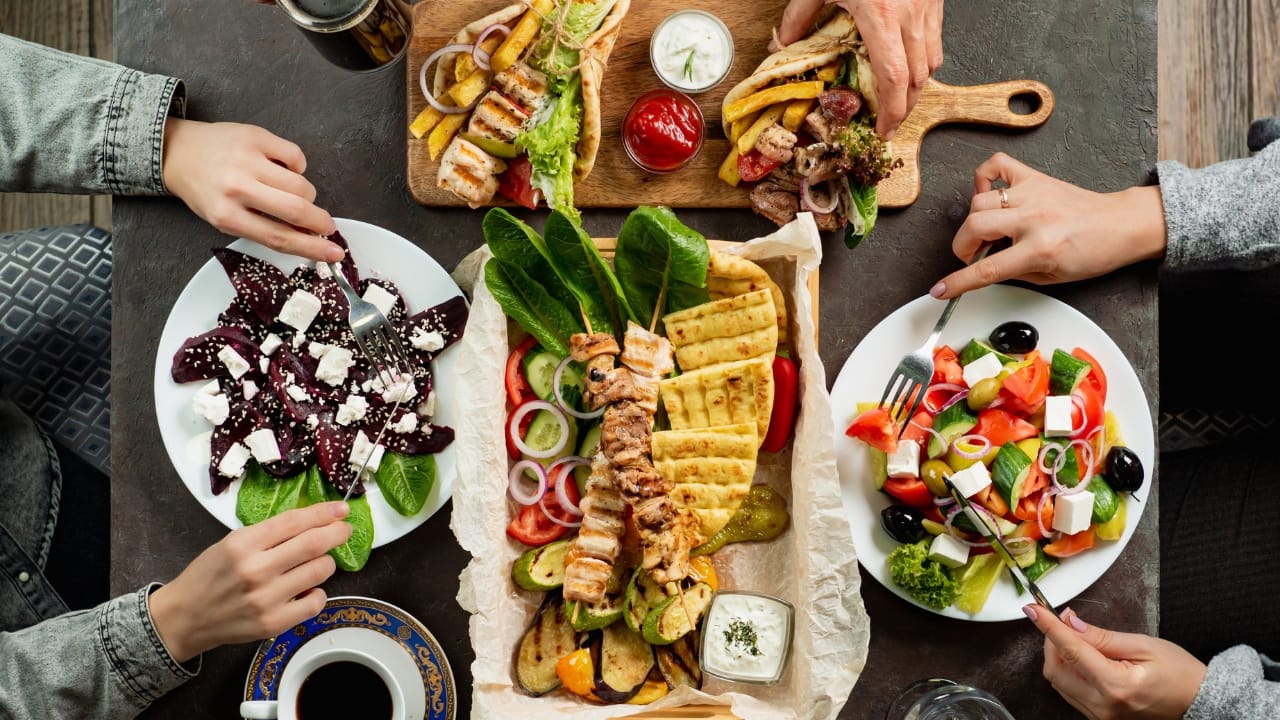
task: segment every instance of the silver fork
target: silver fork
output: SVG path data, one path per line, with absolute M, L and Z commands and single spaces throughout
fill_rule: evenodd
M 403 374 L 415 375 L 412 362 L 395 329 L 383 314 L 375 305 L 359 296 L 355 289 L 344 275 L 340 263 L 331 263 L 327 265 L 347 300 L 349 307 L 348 319 L 355 341 L 361 352 L 374 367 L 385 388 L 392 388 Z M 397 396 L 394 406 L 373 442 L 374 447 L 379 444 L 387 428 L 397 412 L 405 393 L 401 392 Z M 365 458 L 344 496 L 344 501 L 348 499 L 373 454 L 372 450 Z
M 895 369 L 880 399 L 879 406 L 888 408 L 895 417 L 894 408 L 905 408 L 910 402 L 910 410 L 903 415 L 903 422 L 897 437 L 900 438 L 921 404 L 923 397 L 934 372 L 933 351 L 961 296 L 956 296 L 948 302 L 929 336 L 920 347 L 904 356 Z M 975 263 L 985 257 L 990 247 L 989 242 L 978 251 L 970 262 Z

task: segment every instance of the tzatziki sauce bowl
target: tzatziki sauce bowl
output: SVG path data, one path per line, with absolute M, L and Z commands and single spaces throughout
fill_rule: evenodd
M 665 18 L 652 33 L 650 44 L 650 59 L 654 71 L 662 82 L 672 88 L 694 94 L 706 91 L 718 85 L 728 74 L 734 62 L 734 43 L 731 31 L 725 23 L 713 14 L 702 10 L 688 9 L 675 12 Z
M 791 648 L 794 628 L 794 607 L 785 600 L 758 592 L 725 590 L 716 592 L 703 623 L 699 662 L 704 673 L 728 681 L 763 685 L 778 684 L 785 672 Z

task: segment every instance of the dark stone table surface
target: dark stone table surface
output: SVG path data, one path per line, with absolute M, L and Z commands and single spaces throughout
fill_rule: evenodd
M 821 353 L 830 383 L 859 339 L 888 313 L 921 294 L 959 263 L 949 251 L 951 238 L 967 213 L 974 168 L 995 151 L 1003 150 L 1041 170 L 1097 190 L 1114 190 L 1147 181 L 1156 158 L 1156 1 L 947 3 L 946 61 L 937 78 L 957 86 L 1025 77 L 1043 81 L 1056 93 L 1056 111 L 1043 127 L 1021 133 L 952 125 L 936 129 L 924 140 L 923 192 L 913 207 L 883 215 L 871 239 L 852 253 L 835 237 L 826 238 L 821 276 Z M 307 175 L 332 214 L 376 223 L 414 241 L 448 269 L 480 242 L 480 212 L 424 208 L 405 189 L 405 64 L 371 75 L 355 75 L 329 66 L 275 8 L 248 1 L 116 0 L 116 58 L 123 64 L 186 79 L 190 118 L 255 123 L 300 144 L 308 158 Z M 181 290 L 214 248 L 229 242 L 174 199 L 118 199 L 114 205 L 112 591 L 126 592 L 152 580 L 167 580 L 227 531 L 182 486 L 161 444 L 153 400 L 152 371 L 163 322 Z M 925 613 L 897 599 L 864 573 L 861 591 L 872 622 L 870 657 L 841 718 L 880 718 L 897 690 L 918 677 L 943 676 L 989 689 L 1021 719 L 1077 717 L 1041 676 L 1042 640 L 1029 623 L 974 624 Z M 447 507 L 407 537 L 376 551 L 363 573 L 337 575 L 324 588 L 331 594 L 369 594 L 408 609 L 432 628 L 447 652 L 462 691 L 458 717 L 469 717 L 471 651 L 465 614 L 456 603 L 457 577 L 467 558 L 451 534 Z M 1159 406 L 1156 268 L 1145 264 L 1097 280 L 1043 289 L 1087 314 L 1114 338 L 1138 372 L 1155 417 Z M 1158 615 L 1157 495 L 1149 490 L 1142 523 L 1115 566 L 1071 604 L 1085 617 L 1121 630 L 1155 632 Z M 201 676 L 153 705 L 147 718 L 234 718 L 254 644 L 207 652 Z M 681 218 L 710 237 L 742 240 L 763 234 L 772 227 L 749 211 L 681 211 Z M 625 212 L 587 210 L 584 221 L 595 236 L 614 236 Z

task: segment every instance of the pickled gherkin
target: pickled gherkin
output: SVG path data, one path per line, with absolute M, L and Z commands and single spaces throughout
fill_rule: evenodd
M 704 555 L 714 553 L 727 544 L 735 542 L 771 540 L 781 534 L 790 522 L 785 499 L 770 487 L 758 484 L 752 486 L 739 508 L 722 529 L 705 542 L 692 550 L 691 555 Z

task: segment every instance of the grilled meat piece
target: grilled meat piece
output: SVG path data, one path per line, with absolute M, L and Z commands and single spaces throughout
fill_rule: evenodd
M 788 163 L 774 169 L 770 174 L 767 179 L 773 182 L 781 189 L 798 194 L 800 188 L 800 184 L 803 179 L 795 169 L 794 163 Z
M 548 95 L 548 80 L 545 74 L 524 62 L 517 62 L 494 76 L 493 82 L 502 93 L 521 107 L 527 115 L 533 115 L 542 107 Z
M 820 231 L 835 231 L 844 228 L 847 223 L 847 218 L 838 207 L 837 209 L 829 213 L 813 213 L 815 223 Z
M 834 140 L 834 136 L 833 127 L 829 117 L 819 108 L 809 113 L 804 120 L 803 126 L 806 131 L 820 142 L 829 143 Z
M 651 464 L 643 467 L 625 467 L 618 470 L 615 475 L 616 480 L 621 492 L 628 497 L 643 498 L 653 498 L 668 495 L 673 484 L 667 480 Z
M 853 118 L 861 109 L 863 105 L 862 95 L 857 91 L 847 87 L 834 87 L 822 92 L 818 95 L 819 108 L 829 121 L 832 128 L 846 128 Z
M 473 135 L 511 144 L 522 130 L 529 116 L 527 112 L 500 92 L 490 89 L 473 111 L 468 122 L 467 131 Z
M 606 410 L 602 423 L 600 449 L 606 457 L 612 458 L 629 448 L 641 447 L 646 453 L 650 452 L 652 437 L 652 417 L 635 403 L 622 403 Z
M 764 129 L 759 135 L 754 147 L 766 158 L 779 163 L 787 163 L 793 158 L 793 150 L 798 140 L 796 134 L 775 123 Z
M 637 375 L 626 367 L 615 367 L 604 373 L 604 379 L 597 382 L 599 387 L 594 389 L 588 384 L 587 397 L 591 407 L 628 401 L 639 404 L 646 409 L 656 413 L 656 407 L 658 392 L 657 380 L 653 378 L 645 378 Z M 592 374 L 593 368 L 589 365 L 588 376 Z
M 811 185 L 839 178 L 848 173 L 852 168 L 849 158 L 837 148 L 825 143 L 816 143 L 796 150 L 796 167 L 799 174 L 807 178 Z
M 438 186 L 451 192 L 468 203 L 473 208 L 489 203 L 498 189 L 498 177 L 507 167 L 505 162 L 488 154 L 477 146 L 457 135 L 442 155 L 437 177 Z
M 574 333 L 570 339 L 570 352 L 573 359 L 578 362 L 585 362 L 597 356 L 604 355 L 618 355 L 620 351 L 618 344 L 612 335 L 608 333 Z
M 621 547 L 620 541 L 624 531 L 625 502 L 617 487 L 611 465 L 603 453 L 598 453 L 593 458 L 585 496 L 579 505 L 583 515 L 582 525 L 566 553 L 564 595 L 566 599 L 598 603 L 604 596 L 605 586 Z
M 640 375 L 655 378 L 661 378 L 674 371 L 673 349 L 668 339 L 649 331 L 636 323 L 629 321 L 624 338 L 624 347 L 619 360 L 626 366 Z
M 784 188 L 770 180 L 759 182 L 751 191 L 750 196 L 751 206 L 754 212 L 772 221 L 779 226 L 785 225 L 795 218 L 800 209 L 799 199 L 795 192 Z

